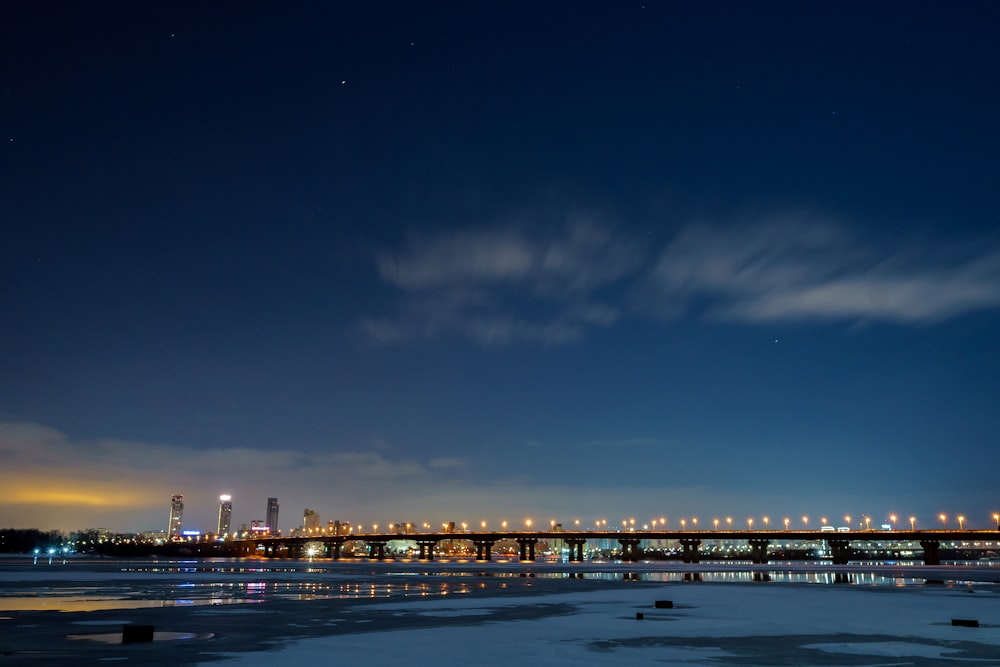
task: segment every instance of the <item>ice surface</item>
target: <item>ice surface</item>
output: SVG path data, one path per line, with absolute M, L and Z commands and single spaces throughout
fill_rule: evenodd
M 276 646 L 270 651 L 226 655 L 231 665 L 269 667 L 277 662 L 323 660 L 333 655 L 363 655 L 370 664 L 408 664 L 420 655 L 454 664 L 467 661 L 476 664 L 593 664 L 611 659 L 636 664 L 719 665 L 731 660 L 744 664 L 796 664 L 829 664 L 834 653 L 843 665 L 883 665 L 886 657 L 933 659 L 944 664 L 973 660 L 1000 665 L 1000 598 L 995 589 L 975 596 L 951 587 L 827 587 L 764 584 L 688 584 L 638 585 L 634 588 L 599 589 L 591 592 L 498 598 L 477 597 L 395 601 L 370 606 L 393 616 L 408 613 L 441 617 L 441 625 L 432 628 L 388 630 L 306 639 Z M 528 607 L 569 604 L 575 611 L 526 621 L 492 619 L 494 612 Z M 978 618 L 984 627 L 976 630 L 951 627 L 951 617 Z M 654 609 L 655 599 L 673 599 L 675 609 Z M 635 620 L 636 611 L 643 611 L 644 620 Z

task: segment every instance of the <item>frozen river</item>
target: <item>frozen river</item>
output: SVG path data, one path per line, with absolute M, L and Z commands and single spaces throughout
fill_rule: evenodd
M 978 564 L 925 567 L 921 565 L 723 564 L 520 563 L 218 560 L 214 561 L 33 561 L 0 560 L 0 666 L 105 664 L 109 661 L 156 665 L 207 664 L 268 665 L 287 660 L 326 661 L 334 655 L 376 664 L 591 664 L 621 659 L 634 664 L 715 665 L 1000 665 L 1000 567 Z M 129 622 L 155 626 L 156 642 L 120 645 L 121 627 Z M 954 626 L 952 620 L 975 621 L 980 627 Z M 672 608 L 656 608 L 657 601 L 670 601 Z

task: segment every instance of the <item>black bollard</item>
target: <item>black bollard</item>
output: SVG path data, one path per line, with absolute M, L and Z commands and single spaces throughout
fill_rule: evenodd
M 643 620 L 644 618 L 644 614 L 641 612 L 637 612 L 635 616 L 636 620 Z
M 656 600 L 654 604 L 654 608 L 662 609 L 664 608 L 669 609 L 673 608 L 673 602 L 669 600 Z
M 122 644 L 152 642 L 154 637 L 154 626 L 150 625 L 127 624 L 122 627 Z

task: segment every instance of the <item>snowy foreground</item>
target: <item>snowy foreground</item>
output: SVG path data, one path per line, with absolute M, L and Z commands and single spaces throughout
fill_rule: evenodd
M 622 664 L 737 665 L 1000 665 L 1000 593 L 995 585 L 976 589 L 967 585 L 890 587 L 826 586 L 763 583 L 749 584 L 642 584 L 631 588 L 598 588 L 591 592 L 541 594 L 527 598 L 446 598 L 412 601 L 395 601 L 366 606 L 359 616 L 347 608 L 335 618 L 312 618 L 340 635 L 276 642 L 271 650 L 207 655 L 228 665 L 272 667 L 277 664 L 327 664 L 335 656 L 374 665 L 407 664 L 475 664 L 479 665 L 594 664 L 614 661 Z M 417 616 L 436 619 L 440 624 L 412 629 L 364 631 L 373 612 L 403 620 Z M 981 628 L 954 627 L 951 619 L 977 619 Z M 672 600 L 674 609 L 654 609 L 655 600 Z

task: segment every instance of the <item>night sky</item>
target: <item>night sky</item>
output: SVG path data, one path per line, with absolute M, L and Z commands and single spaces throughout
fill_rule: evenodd
M 1000 5 L 994 2 L 645 2 L 7 3 L 0 20 L 0 526 L 131 531 L 166 529 L 171 493 L 185 494 L 185 528 L 214 530 L 219 493 L 233 495 L 233 526 L 264 518 L 267 496 L 279 497 L 282 531 L 300 525 L 304 507 L 351 523 L 430 522 L 606 521 L 727 517 L 830 518 L 916 516 L 919 529 L 965 513 L 967 526 L 987 527 L 1000 506 L 1000 73 Z

